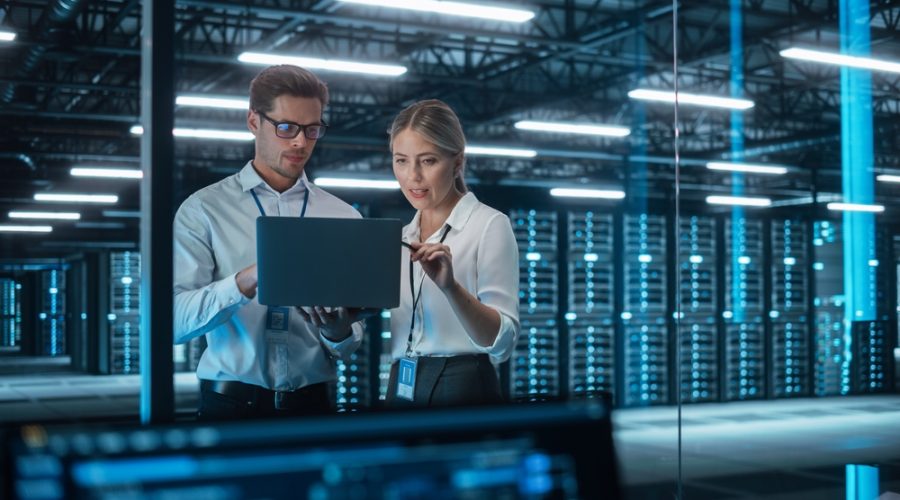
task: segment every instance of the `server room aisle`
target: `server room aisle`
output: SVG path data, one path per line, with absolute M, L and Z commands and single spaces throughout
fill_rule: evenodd
M 889 395 L 724 403 L 686 406 L 683 411 L 683 458 L 684 498 L 692 500 L 719 499 L 767 499 L 772 500 L 845 499 L 846 464 L 878 465 L 881 492 L 895 492 L 900 499 L 900 396 Z M 614 436 L 626 491 L 626 498 L 630 500 L 673 498 L 677 473 L 677 440 L 676 407 L 614 410 Z
M 57 372 L 53 373 L 7 375 L 0 377 L 0 424 L 16 422 L 38 421 L 45 422 L 70 422 L 101 417 L 105 420 L 138 420 L 140 375 L 93 375 L 78 373 Z M 175 377 L 176 411 L 180 414 L 196 411 L 198 384 L 195 373 L 177 373 Z

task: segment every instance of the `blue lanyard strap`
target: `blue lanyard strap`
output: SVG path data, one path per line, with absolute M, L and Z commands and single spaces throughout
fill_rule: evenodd
M 410 287 L 413 300 L 410 330 L 409 333 L 406 353 L 409 355 L 412 348 L 413 334 L 415 326 L 415 321 L 416 309 L 420 299 L 423 287 L 424 277 L 424 270 L 422 278 L 420 282 L 418 293 L 415 292 L 413 272 L 413 263 L 410 259 L 409 266 L 409 275 Z M 451 228 L 448 224 L 444 230 L 438 243 L 443 243 L 447 236 Z
M 309 196 L 309 189 L 306 189 L 301 209 L 300 218 L 304 218 L 307 208 Z M 260 201 L 257 195 L 253 189 L 251 189 L 250 192 L 258 208 L 261 215 L 265 216 L 266 214 Z

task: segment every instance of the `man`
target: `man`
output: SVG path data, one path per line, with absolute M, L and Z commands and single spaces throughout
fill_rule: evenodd
M 255 156 L 240 172 L 194 193 L 180 207 L 174 220 L 174 257 L 175 343 L 182 343 L 205 334 L 208 346 L 196 369 L 201 382 L 199 419 L 244 418 L 262 416 L 319 414 L 331 410 L 327 384 L 336 377 L 332 357 L 343 358 L 356 350 L 363 337 L 356 311 L 265 307 L 256 300 L 257 279 L 255 225 L 259 215 L 301 217 L 361 217 L 353 207 L 310 183 L 303 169 L 327 127 L 321 116 L 328 99 L 327 86 L 309 71 L 295 66 L 282 65 L 265 68 L 251 83 L 247 126 L 255 137 Z

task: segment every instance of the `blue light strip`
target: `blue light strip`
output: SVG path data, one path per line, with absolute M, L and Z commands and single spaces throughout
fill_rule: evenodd
M 879 494 L 879 471 L 877 467 L 865 465 L 850 464 L 845 465 L 846 475 L 846 500 L 870 500 L 878 498 Z
M 736 205 L 732 210 L 732 229 L 731 241 L 732 253 L 731 257 L 732 263 L 731 271 L 732 277 L 732 310 L 734 322 L 742 322 L 746 320 L 745 301 L 742 297 L 741 292 L 744 279 L 743 266 L 738 262 L 738 258 L 743 255 L 744 227 L 744 208 Z M 742 98 L 744 86 L 742 31 L 743 27 L 741 7 L 741 0 L 730 0 L 730 94 L 732 98 Z M 731 159 L 735 162 L 744 161 L 744 128 L 743 113 L 732 110 L 730 135 L 731 145 Z M 744 196 L 744 173 L 734 172 L 732 176 L 732 196 Z
M 870 204 L 874 201 L 873 140 L 873 129 L 871 83 L 871 71 L 841 67 L 841 118 L 842 178 L 843 202 Z M 843 227 L 845 316 L 844 321 L 844 352 L 841 369 L 842 377 L 841 392 L 845 394 L 851 390 L 850 377 L 850 366 L 852 359 L 851 321 L 876 320 L 875 296 L 876 284 L 875 268 L 868 265 L 869 261 L 876 258 L 874 240 L 874 213 L 845 212 L 843 216 Z M 869 10 L 868 0 L 848 0 L 839 3 L 840 9 L 841 53 L 850 55 L 866 57 L 870 55 Z

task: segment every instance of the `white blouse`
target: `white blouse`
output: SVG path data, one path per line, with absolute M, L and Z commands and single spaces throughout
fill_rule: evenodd
M 496 310 L 500 315 L 500 329 L 492 346 L 479 346 L 469 336 L 444 294 L 432 280 L 425 275 L 420 264 L 413 264 L 413 279 L 417 293 L 422 282 L 422 292 L 415 312 L 416 317 L 412 343 L 412 355 L 444 357 L 463 354 L 488 353 L 495 364 L 507 360 L 513 351 L 520 328 L 518 309 L 519 276 L 518 261 L 518 249 L 510 221 L 506 215 L 478 201 L 470 191 L 461 198 L 442 227 L 427 238 L 426 243 L 438 243 L 446 227 L 451 226 L 444 243 L 451 251 L 454 276 L 460 285 L 484 304 Z M 409 276 L 410 251 L 404 247 L 401 259 L 401 294 L 399 307 L 391 310 L 392 357 L 396 360 L 406 356 L 413 302 Z M 419 211 L 404 229 L 403 240 L 409 242 L 420 242 Z

